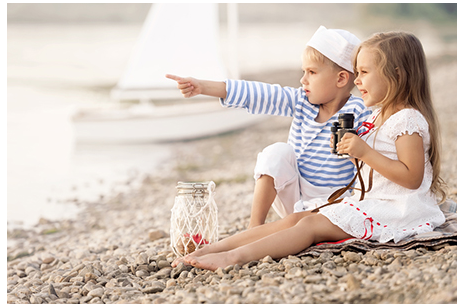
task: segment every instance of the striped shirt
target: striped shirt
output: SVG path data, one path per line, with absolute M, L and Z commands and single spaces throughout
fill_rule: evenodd
M 297 88 L 285 87 L 258 82 L 238 80 L 225 80 L 227 95 L 226 99 L 220 99 L 221 104 L 225 107 L 234 108 L 244 108 L 250 113 L 284 116 L 293 118 L 288 139 L 288 143 L 293 147 L 297 158 L 298 166 L 301 176 L 313 185 L 324 187 L 342 187 L 347 185 L 354 176 L 355 169 L 353 163 L 347 159 L 340 159 L 335 155 L 331 153 L 330 140 L 332 123 L 336 121 L 339 113 L 354 113 L 355 119 L 355 129 L 361 125 L 371 113 L 370 109 L 366 107 L 361 99 L 352 95 L 342 109 L 327 121 L 321 124 L 315 121 L 320 107 L 310 103 L 303 88 Z

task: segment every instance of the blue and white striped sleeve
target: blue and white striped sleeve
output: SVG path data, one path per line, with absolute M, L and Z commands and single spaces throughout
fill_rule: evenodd
M 260 82 L 237 80 L 228 80 L 225 81 L 226 85 L 227 96 L 224 100 L 220 98 L 220 102 L 224 107 L 233 108 L 245 108 L 249 113 L 256 114 L 264 114 L 282 116 L 292 117 L 294 112 L 296 101 L 302 97 L 302 90 L 289 87 L 283 87 L 279 85 L 274 85 Z
M 357 129 L 364 122 L 368 119 L 372 112 L 370 108 L 365 106 L 363 100 L 357 97 L 352 97 L 354 109 L 353 111 L 355 116 L 355 129 Z

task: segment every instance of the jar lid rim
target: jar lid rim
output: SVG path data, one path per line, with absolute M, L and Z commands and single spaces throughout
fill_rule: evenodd
M 210 182 L 185 182 L 179 181 L 176 188 L 179 189 L 207 189 L 208 186 Z

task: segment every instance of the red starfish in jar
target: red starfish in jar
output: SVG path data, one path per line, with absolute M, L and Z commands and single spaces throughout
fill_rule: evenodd
M 201 234 L 199 233 L 191 236 L 194 242 L 199 245 L 208 244 L 210 243 L 205 239 L 203 239 Z M 190 237 L 190 234 L 187 233 L 183 235 L 186 237 Z

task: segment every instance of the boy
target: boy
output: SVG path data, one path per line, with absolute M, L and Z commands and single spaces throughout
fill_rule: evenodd
M 328 197 L 337 189 L 346 186 L 354 176 L 354 165 L 347 159 L 340 159 L 330 152 L 330 130 L 339 113 L 354 113 L 356 129 L 364 122 L 371 112 L 365 106 L 361 99 L 350 94 L 354 86 L 354 73 L 352 63 L 355 48 L 361 41 L 348 31 L 328 29 L 321 26 L 308 42 L 302 58 L 302 69 L 304 74 L 300 81 L 303 87 L 297 88 L 284 87 L 257 82 L 250 82 L 239 80 L 227 80 L 223 82 L 200 80 L 169 75 L 165 77 L 175 80 L 183 95 L 188 98 L 200 94 L 218 97 L 223 106 L 233 108 L 246 108 L 249 113 L 288 116 L 293 117 L 288 143 L 276 143 L 265 148 L 258 156 L 254 176 L 256 181 L 255 190 L 250 219 L 249 228 L 264 224 L 271 205 L 281 218 L 291 213 L 314 209 L 317 206 L 308 206 L 304 203 L 313 198 L 320 198 L 326 202 Z

